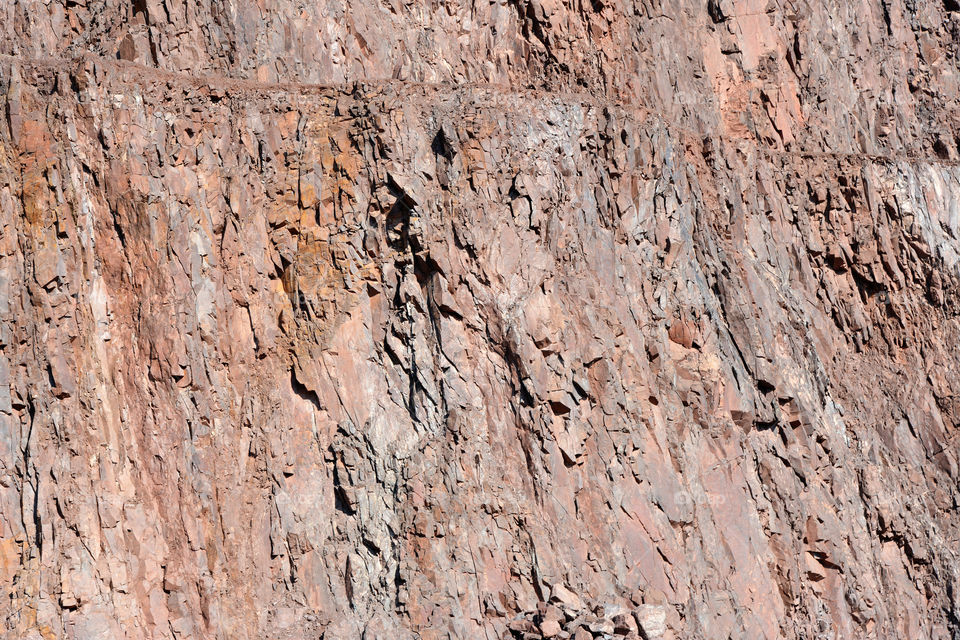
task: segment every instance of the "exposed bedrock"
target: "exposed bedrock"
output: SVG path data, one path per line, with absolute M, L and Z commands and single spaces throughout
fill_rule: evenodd
M 960 361 L 960 165 L 958 151 L 960 4 L 919 0 L 813 3 L 750 0 L 442 3 L 136 0 L 10 0 L 0 7 L 0 632 L 11 639 L 620 638 L 727 639 L 960 638 Z

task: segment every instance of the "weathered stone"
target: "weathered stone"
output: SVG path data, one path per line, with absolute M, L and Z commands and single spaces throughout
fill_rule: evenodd
M 0 4 L 0 620 L 10 638 L 493 638 L 573 635 L 671 638 L 942 638 L 958 636 L 957 572 L 960 291 L 958 12 L 953 1 L 859 3 L 716 1 L 408 3 L 19 0 Z
M 582 611 L 585 607 L 584 603 L 578 595 L 567 588 L 562 583 L 557 583 L 552 586 L 551 591 L 551 601 L 555 602 L 565 609 L 570 611 L 577 612 Z
M 540 624 L 540 631 L 544 638 L 552 638 L 558 635 L 561 631 L 561 627 L 558 621 L 549 619 Z
M 610 620 L 605 618 L 595 618 L 588 621 L 586 626 L 593 634 L 610 634 L 614 633 L 615 627 L 614 623 Z
M 636 634 L 639 631 L 637 623 L 634 616 L 630 614 L 618 614 L 612 617 L 612 621 L 614 626 L 614 633 L 622 635 Z
M 663 637 L 667 630 L 666 622 L 667 618 L 666 612 L 663 606 L 659 605 L 641 605 L 634 610 L 634 616 L 640 632 L 646 640 L 650 640 Z

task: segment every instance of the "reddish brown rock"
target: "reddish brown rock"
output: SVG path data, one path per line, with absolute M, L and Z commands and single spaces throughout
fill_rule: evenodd
M 17 0 L 0 5 L 0 636 L 15 638 L 472 638 L 612 635 L 675 638 L 946 638 L 960 635 L 957 573 L 960 284 L 958 13 L 952 3 L 639 2 L 348 3 Z
M 558 621 L 554 620 L 547 620 L 540 624 L 540 631 L 544 638 L 552 638 L 558 635 L 561 631 L 561 627 Z

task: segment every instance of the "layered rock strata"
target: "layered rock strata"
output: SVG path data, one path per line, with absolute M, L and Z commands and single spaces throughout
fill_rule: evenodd
M 0 547 L 0 628 L 9 638 L 808 638 L 957 638 L 960 634 L 958 421 L 960 417 L 960 168 L 957 161 L 960 4 L 922 0 L 815 4 L 787 1 L 376 3 L 203 0 L 15 0 L 0 7 Z

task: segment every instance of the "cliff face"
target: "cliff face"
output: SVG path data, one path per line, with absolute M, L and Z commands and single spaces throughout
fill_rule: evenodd
M 960 438 L 960 167 L 958 161 L 960 4 L 927 0 L 816 3 L 750 0 L 438 3 L 265 0 L 10 0 L 0 7 L 0 582 L 0 629 L 10 638 L 636 638 L 960 638 Z

